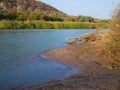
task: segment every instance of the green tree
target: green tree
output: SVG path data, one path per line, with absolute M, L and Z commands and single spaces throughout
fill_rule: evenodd
M 17 14 L 17 18 L 15 19 L 20 20 L 24 21 L 27 20 L 27 13 L 23 12 L 18 12 Z
M 76 21 L 81 22 L 94 22 L 94 18 L 87 16 L 77 16 L 76 19 Z
M 12 13 L 11 13 L 7 15 L 7 19 L 12 20 L 16 20 L 18 16 L 18 13 L 16 12 Z
M 42 20 L 43 18 L 43 13 L 40 12 L 40 10 L 36 10 L 33 12 L 29 12 L 27 17 L 29 17 L 26 19 L 33 20 Z

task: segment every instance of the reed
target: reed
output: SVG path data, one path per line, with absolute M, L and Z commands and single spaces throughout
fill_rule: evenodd
M 17 21 L 19 20 L 1 20 L 0 23 L 0 29 L 92 29 L 101 27 L 105 28 L 108 27 L 107 23 L 103 24 L 91 22 L 60 22 L 56 21 L 56 22 L 49 21 L 35 20 Z

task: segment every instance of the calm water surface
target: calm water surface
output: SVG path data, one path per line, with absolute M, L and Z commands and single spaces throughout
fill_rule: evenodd
M 51 30 L 38 30 L 34 29 L 36 30 L 0 30 L 0 90 L 7 90 L 13 88 L 17 88 L 24 87 L 41 83 L 48 81 L 59 79 L 60 79 L 69 75 L 73 73 L 72 67 L 62 64 L 59 63 L 44 57 L 45 56 L 41 55 L 41 52 L 54 48 L 66 45 L 66 43 L 65 38 L 73 36 L 79 36 L 85 33 L 89 33 L 93 30 L 91 29 L 85 29 L 81 30 L 77 29 L 73 29 Z

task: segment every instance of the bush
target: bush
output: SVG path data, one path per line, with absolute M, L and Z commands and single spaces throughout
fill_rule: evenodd
M 100 25 L 98 24 L 100 23 L 86 22 L 53 22 L 49 21 L 35 20 L 28 20 L 24 21 L 12 20 L 1 20 L 0 23 L 0 28 L 3 29 L 92 29 L 100 27 L 107 27 L 107 24 L 106 26 Z
M 111 29 L 108 33 L 104 34 L 104 41 L 106 45 L 106 50 L 107 48 L 106 54 L 108 61 L 109 64 L 113 67 L 120 67 L 120 4 L 118 4 L 117 8 L 114 13 L 113 18 L 111 21 L 110 25 L 110 29 Z

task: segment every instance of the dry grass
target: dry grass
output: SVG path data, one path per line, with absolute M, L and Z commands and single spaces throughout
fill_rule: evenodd
M 110 31 L 103 34 L 102 36 L 102 40 L 105 42 L 106 46 L 105 45 L 106 49 L 106 52 L 105 53 L 107 57 L 107 59 L 109 63 L 112 67 L 120 67 L 120 4 L 118 4 L 117 8 L 114 13 L 113 18 L 110 23 L 110 28 L 111 30 Z
M 104 41 L 106 49 L 105 52 L 105 54 L 107 58 L 108 63 L 113 67 L 120 67 L 120 32 L 112 31 L 112 30 L 102 35 L 102 40 Z
M 86 42 L 89 42 L 99 40 L 101 39 L 101 34 L 103 31 L 103 29 L 99 28 L 100 29 L 95 29 L 92 33 L 88 34 L 84 34 L 84 35 L 80 37 L 86 40 Z

